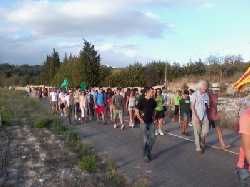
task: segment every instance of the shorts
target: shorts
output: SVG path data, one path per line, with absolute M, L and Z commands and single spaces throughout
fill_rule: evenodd
M 179 105 L 175 105 L 174 112 L 175 117 L 176 116 L 179 115 Z
M 181 120 L 190 122 L 191 120 L 191 114 L 190 113 L 184 112 L 185 113 L 181 113 Z
M 215 128 L 219 126 L 220 125 L 220 121 L 218 120 L 209 120 L 209 127 L 211 128 Z
M 52 106 L 53 107 L 57 107 L 57 101 L 53 101 L 51 102 Z
M 80 108 L 80 104 L 78 102 L 76 103 L 75 104 L 75 113 L 80 113 L 81 112 Z
M 65 108 L 65 104 L 63 103 L 60 104 L 60 109 L 64 109 Z
M 129 112 L 130 111 L 134 111 L 135 109 L 135 107 L 128 107 Z
M 155 114 L 155 118 L 156 120 L 161 119 L 165 117 L 165 112 L 163 111 L 156 111 Z
M 114 121 L 118 116 L 121 121 L 123 118 L 123 110 L 113 110 L 113 117 Z
M 97 114 L 104 113 L 104 106 L 102 105 L 97 105 L 96 108 L 96 112 Z

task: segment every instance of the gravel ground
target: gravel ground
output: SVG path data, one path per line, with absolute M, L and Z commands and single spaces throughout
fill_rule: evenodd
M 27 187 L 35 186 L 33 187 L 46 186 L 60 187 L 67 186 L 93 186 L 88 183 L 88 176 L 73 165 L 76 159 L 76 155 L 68 151 L 64 147 L 64 143 L 47 129 L 39 129 L 31 128 L 28 126 L 11 126 L 4 128 L 0 128 L 0 159 L 1 163 L 0 178 L 0 187 L 24 186 Z

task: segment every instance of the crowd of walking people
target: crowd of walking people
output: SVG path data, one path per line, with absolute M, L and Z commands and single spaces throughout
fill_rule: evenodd
M 190 136 L 189 126 L 192 126 L 195 140 L 195 149 L 199 154 L 204 154 L 206 147 L 206 140 L 210 128 L 214 128 L 220 145 L 221 149 L 225 150 L 231 147 L 224 142 L 220 120 L 220 116 L 217 108 L 220 91 L 220 84 L 211 84 L 211 86 L 205 81 L 199 81 L 197 84 L 197 90 L 193 90 L 186 88 L 179 90 L 174 94 L 169 94 L 164 87 L 155 89 L 148 87 L 140 90 L 137 88 L 118 88 L 112 89 L 94 88 L 83 90 L 79 88 L 65 90 L 56 88 L 35 90 L 37 97 L 48 97 L 51 105 L 52 111 L 60 116 L 69 120 L 69 124 L 74 124 L 74 120 L 83 125 L 89 121 L 96 120 L 100 122 L 104 125 L 112 124 L 114 128 L 120 128 L 122 132 L 127 129 L 136 127 L 140 124 L 144 124 L 144 157 L 145 161 L 149 162 L 153 159 L 151 153 L 155 140 L 155 136 L 164 136 L 167 130 L 166 118 L 171 118 L 175 125 L 179 125 L 182 136 Z M 240 150 L 240 156 L 238 164 L 238 171 L 242 184 L 247 185 L 249 181 L 250 161 L 250 141 L 244 135 L 250 135 L 250 126 L 247 121 L 250 121 L 250 110 L 248 110 L 241 115 L 239 127 L 243 143 Z M 128 123 L 123 119 L 128 116 Z

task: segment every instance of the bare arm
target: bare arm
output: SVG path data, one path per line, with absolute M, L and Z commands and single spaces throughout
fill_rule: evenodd
M 192 115 L 196 116 L 194 117 L 198 119 L 198 116 L 195 108 L 195 104 L 192 103 L 191 105 Z
M 139 109 L 135 108 L 135 116 L 139 119 L 142 124 L 144 124 L 144 121 L 140 114 Z
M 242 134 L 241 137 L 241 145 L 243 149 L 248 163 L 250 164 L 250 135 L 244 134 Z

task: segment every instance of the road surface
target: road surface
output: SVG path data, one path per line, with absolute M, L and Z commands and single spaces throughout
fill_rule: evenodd
M 80 134 L 83 142 L 92 143 L 99 154 L 107 154 L 112 159 L 116 161 L 120 172 L 126 175 L 130 181 L 136 180 L 137 177 L 143 176 L 147 176 L 150 182 L 150 186 L 157 187 L 235 187 L 239 186 L 235 172 L 235 164 L 237 160 L 237 155 L 212 148 L 208 148 L 204 155 L 198 154 L 195 150 L 193 142 L 180 138 L 179 130 L 177 124 L 168 124 L 168 130 L 169 134 L 164 136 L 157 136 L 157 139 L 153 149 L 153 161 L 149 163 L 145 163 L 142 156 L 143 134 L 143 127 L 131 129 L 127 129 L 122 132 L 118 129 L 114 129 L 111 124 L 107 125 L 103 125 L 97 122 L 91 122 L 84 125 L 76 125 L 75 128 Z M 239 142 L 239 138 L 234 132 L 226 131 L 225 140 L 232 145 L 231 151 L 237 153 Z M 216 141 L 213 131 L 209 137 L 209 143 L 215 145 Z M 189 127 L 190 132 L 192 135 L 192 128 Z M 188 139 L 192 140 L 193 136 L 188 137 Z

